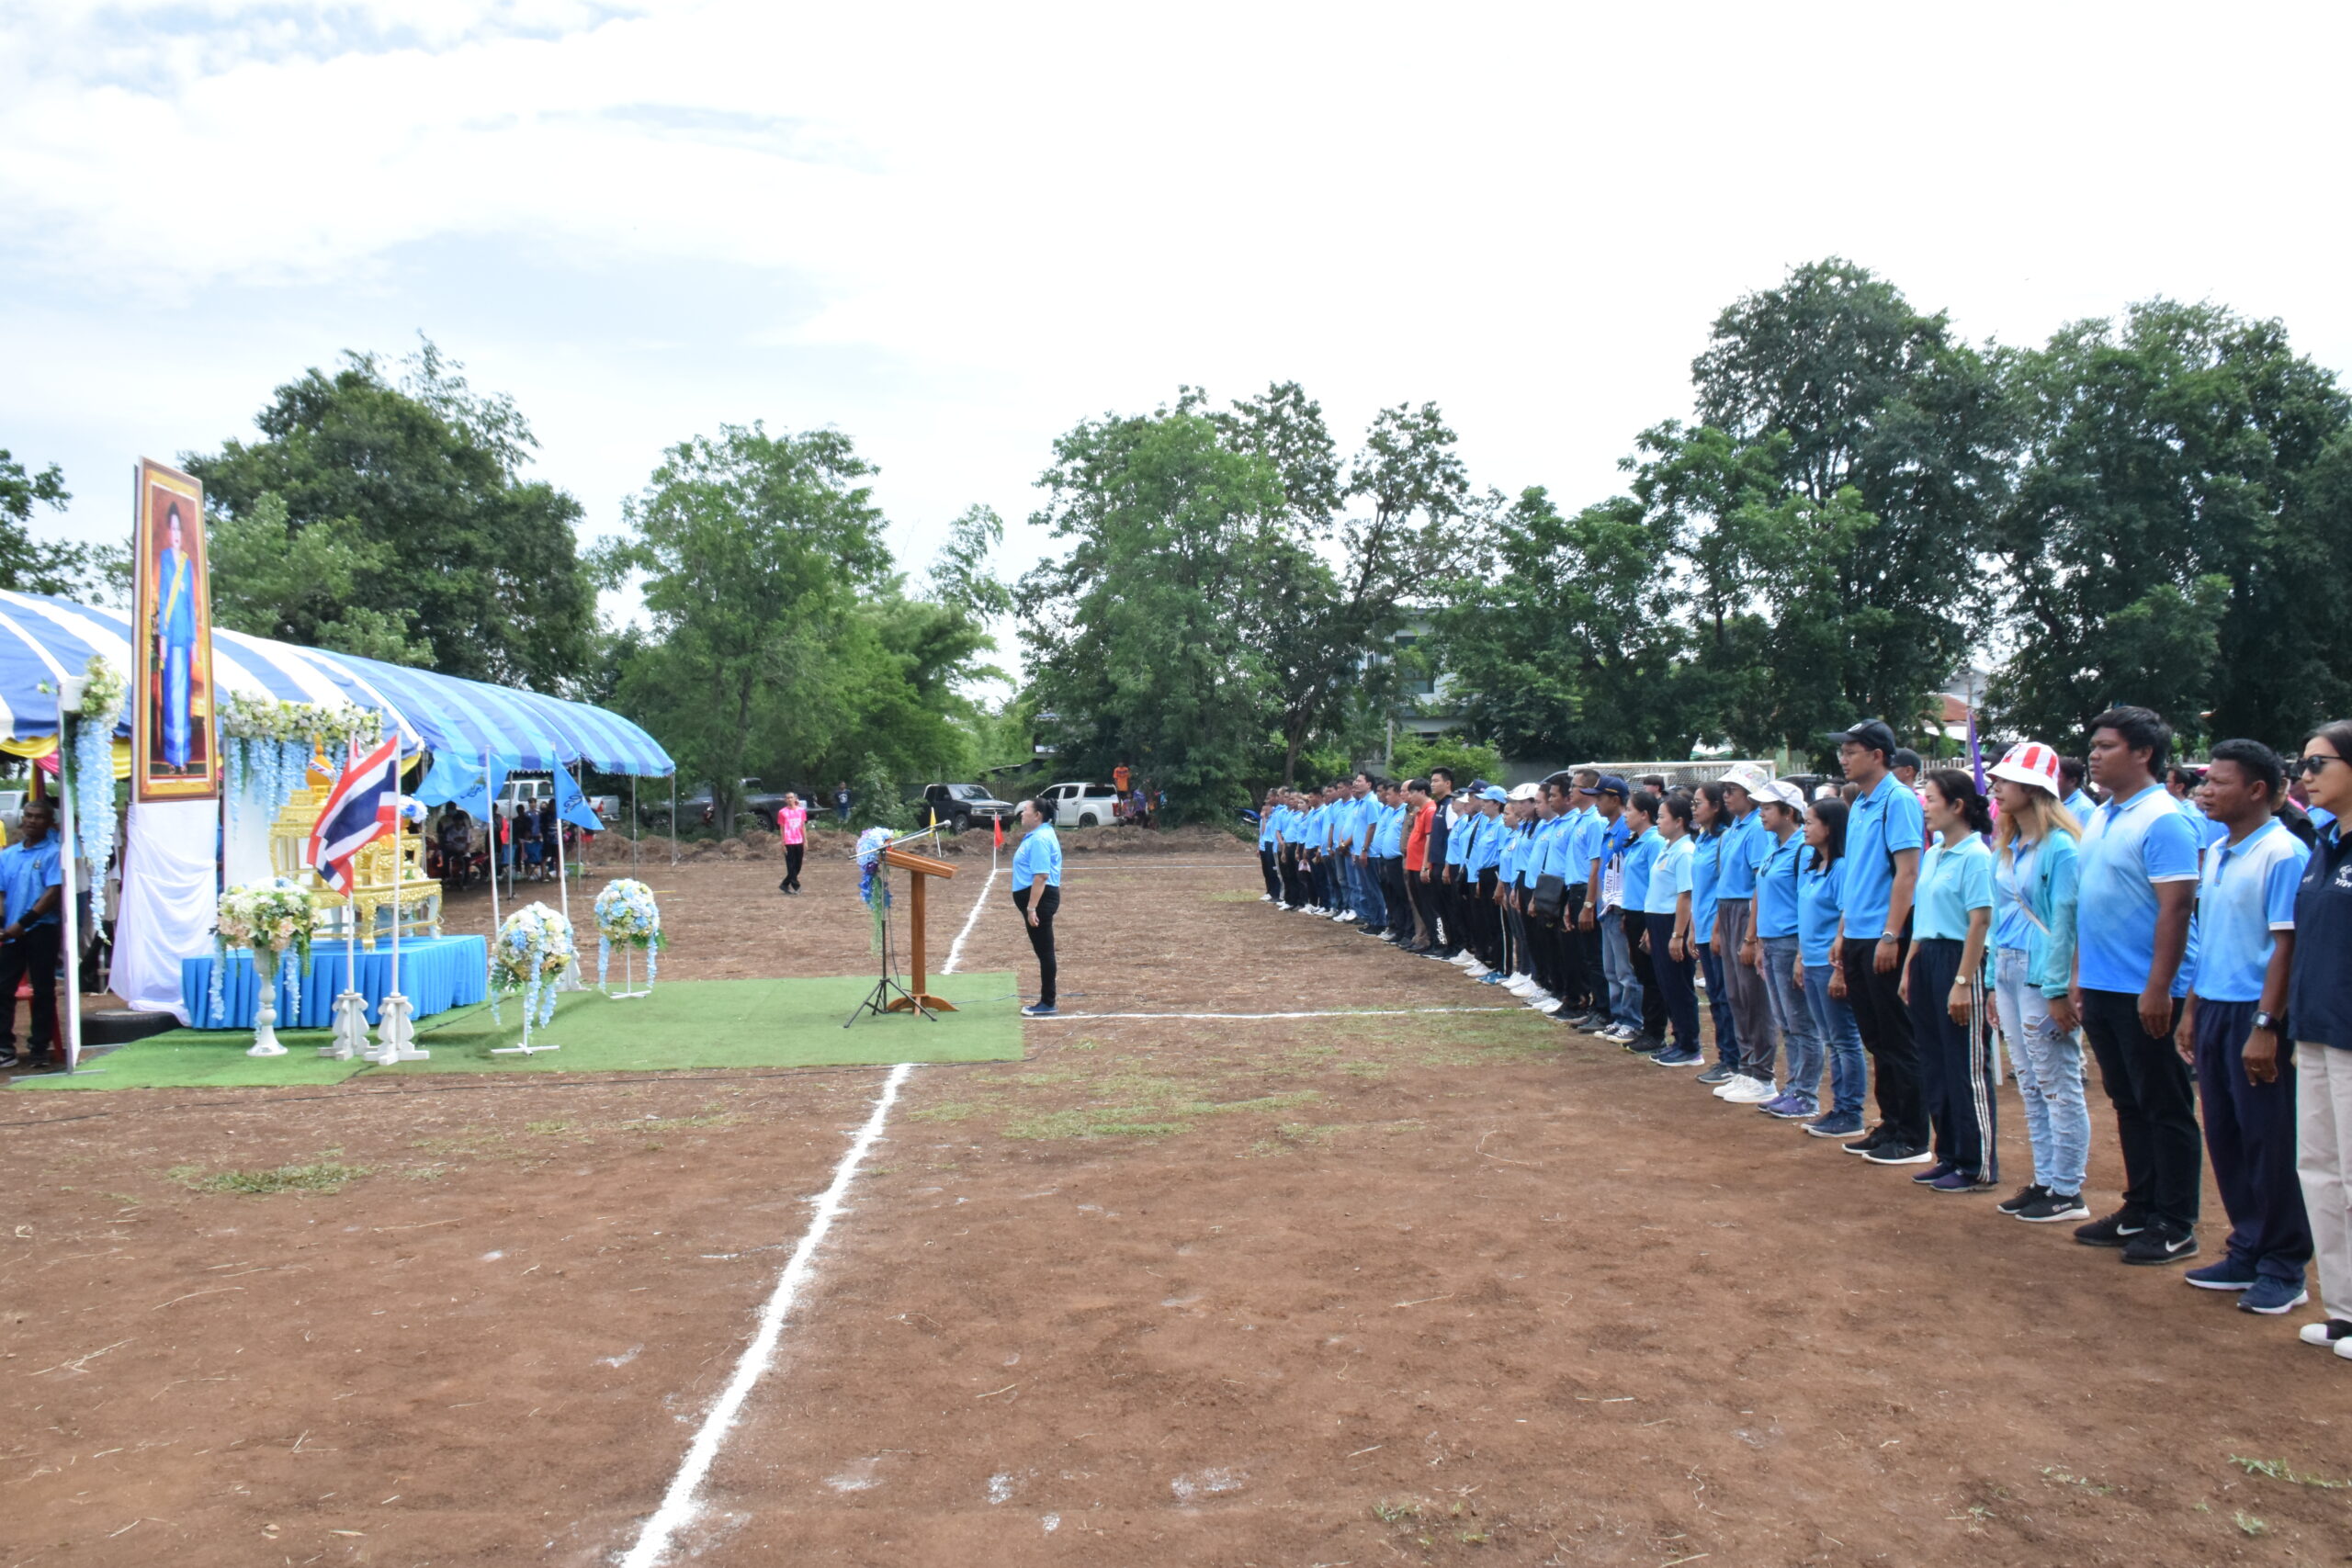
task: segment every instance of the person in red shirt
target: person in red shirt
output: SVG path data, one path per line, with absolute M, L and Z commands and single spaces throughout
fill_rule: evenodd
M 1404 837 L 1404 866 L 1408 901 L 1418 923 L 1410 941 L 1403 944 L 1408 952 L 1428 953 L 1433 944 L 1436 929 L 1432 910 L 1431 882 L 1427 874 L 1430 833 L 1436 811 L 1427 779 L 1409 779 L 1403 787 L 1409 812 Z
M 797 895 L 801 891 L 800 874 L 805 854 L 805 833 L 808 812 L 796 793 L 787 791 L 777 815 L 778 829 L 785 849 L 786 874 L 779 885 L 780 891 L 788 895 Z

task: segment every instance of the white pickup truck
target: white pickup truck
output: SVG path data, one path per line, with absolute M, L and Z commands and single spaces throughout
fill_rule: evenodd
M 500 818 L 512 818 L 519 805 L 537 811 L 541 802 L 553 796 L 553 780 L 548 776 L 510 777 L 501 788 L 494 808 Z M 601 821 L 610 825 L 619 818 L 619 803 L 616 795 L 587 795 L 590 806 Z
M 1114 819 L 1114 807 L 1119 797 L 1114 786 L 1089 783 L 1061 783 L 1047 787 L 1035 797 L 1056 828 L 1080 828 L 1110 825 Z

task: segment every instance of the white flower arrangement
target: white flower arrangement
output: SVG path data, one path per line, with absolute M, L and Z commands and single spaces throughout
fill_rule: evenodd
M 507 916 L 501 924 L 492 951 L 491 999 L 494 1020 L 503 1022 L 498 1005 L 500 995 L 518 991 L 523 995 L 526 1024 L 544 1027 L 552 1018 L 557 998 L 556 981 L 576 963 L 576 953 L 571 924 L 560 913 L 543 903 L 535 902 Z
M 643 951 L 647 959 L 647 983 L 650 987 L 657 977 L 659 952 L 668 944 L 662 929 L 660 912 L 652 889 L 639 880 L 622 878 L 608 884 L 595 898 L 594 914 L 600 941 L 598 985 L 606 985 L 610 955 L 615 944 Z
M 80 716 L 72 728 L 70 748 L 61 751 L 60 767 L 70 768 L 76 807 L 76 852 L 92 866 L 91 908 L 93 923 L 104 920 L 105 873 L 112 853 L 115 836 L 113 738 L 128 689 L 128 679 L 101 656 L 93 655 L 85 667 L 86 681 Z
M 356 738 L 362 746 L 372 744 L 381 733 L 383 718 L 379 711 L 348 704 L 305 704 L 248 693 L 224 693 L 219 714 L 232 829 L 241 818 L 243 799 L 249 792 L 258 796 L 266 820 L 275 821 L 295 792 L 305 786 L 313 755 L 323 750 L 331 772 L 339 773 L 345 744 Z
M 214 1027 L 225 1027 L 226 1014 L 222 980 L 231 947 L 247 947 L 254 951 L 257 978 L 264 984 L 275 984 L 277 971 L 308 963 L 316 917 L 307 894 L 298 884 L 284 878 L 266 878 L 232 887 L 220 893 L 216 908 L 216 953 L 209 1000 Z

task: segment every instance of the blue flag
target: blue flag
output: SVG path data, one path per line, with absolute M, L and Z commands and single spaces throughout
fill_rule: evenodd
M 605 826 L 587 801 L 568 767 L 560 764 L 553 772 L 554 798 L 559 818 L 587 832 L 601 832 Z
M 503 762 L 491 761 L 481 763 L 463 764 L 468 773 L 462 786 L 452 797 L 454 803 L 474 818 L 485 824 L 491 823 L 493 816 L 493 803 L 505 780 L 506 771 Z

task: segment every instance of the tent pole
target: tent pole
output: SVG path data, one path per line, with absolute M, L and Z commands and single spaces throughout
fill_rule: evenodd
M 567 928 L 571 924 L 569 902 L 568 876 L 562 843 L 565 820 L 560 810 L 553 826 L 554 843 L 559 874 L 560 900 Z M 582 989 L 580 967 L 577 958 L 578 943 L 575 936 L 575 961 L 565 977 L 564 989 Z M 558 757 L 557 766 L 563 769 L 566 765 Z
M 72 777 L 68 721 L 61 703 L 58 757 L 63 836 L 61 851 L 62 861 L 63 961 L 62 976 L 66 994 L 66 1026 L 62 1052 L 69 1075 L 76 1069 L 81 1048 L 81 1008 L 79 998 L 79 917 L 77 797 L 80 792 Z M 35 984 L 48 984 L 47 976 L 36 976 Z M 14 997 L 5 998 L 6 1006 L 14 1007 Z M 111 748 L 109 744 L 108 766 L 111 771 Z
M 676 778 L 674 769 L 670 776 L 670 794 L 669 835 L 672 840 L 672 862 L 673 868 L 678 863 L 677 837 L 679 830 L 677 817 Z
M 631 829 L 630 842 L 632 847 L 631 864 L 632 876 L 636 874 L 639 867 L 639 845 L 641 838 L 641 818 L 639 814 L 638 798 L 638 777 L 632 773 L 631 778 L 630 820 Z

